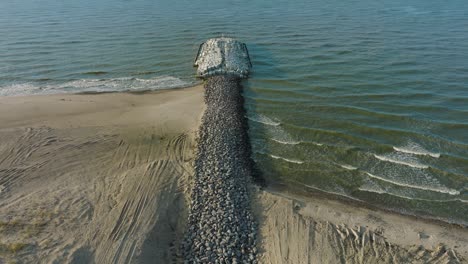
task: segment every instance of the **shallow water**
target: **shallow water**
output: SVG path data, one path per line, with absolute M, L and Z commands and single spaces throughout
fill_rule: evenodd
M 248 44 L 254 72 L 245 85 L 246 107 L 255 159 L 266 178 L 350 197 L 405 212 L 428 215 L 459 222 L 468 222 L 468 47 L 468 6 L 461 0 L 431 3 L 421 0 L 376 2 L 372 1 L 249 1 L 206 1 L 202 3 L 190 1 L 57 1 L 0 1 L 0 96 L 65 92 L 141 90 L 180 87 L 197 83 L 192 65 L 199 44 L 208 38 L 223 35 L 235 37 Z

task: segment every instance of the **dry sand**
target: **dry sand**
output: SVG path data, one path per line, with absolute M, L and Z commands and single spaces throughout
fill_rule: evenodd
M 374 210 L 317 196 L 311 197 L 300 196 L 283 191 L 279 192 L 271 189 L 267 191 L 257 190 L 254 198 L 255 210 L 260 223 L 260 241 L 261 248 L 260 263 L 379 263 L 468 263 L 468 230 L 462 227 L 404 216 L 379 210 Z
M 180 222 L 185 219 L 184 195 L 189 177 L 192 173 L 194 138 L 203 109 L 202 87 L 141 94 L 59 95 L 0 98 L 0 262 L 51 263 L 165 263 L 169 261 L 171 243 L 184 232 Z
M 186 200 L 192 178 L 196 131 L 204 108 L 202 86 L 190 88 L 139 94 L 118 93 L 87 95 L 55 95 L 0 98 L 0 263 L 170 263 L 181 238 L 187 216 Z M 260 223 L 260 263 L 462 263 L 468 260 L 468 233 L 467 229 L 359 207 L 320 197 L 303 197 L 283 192 L 253 188 L 254 211 Z

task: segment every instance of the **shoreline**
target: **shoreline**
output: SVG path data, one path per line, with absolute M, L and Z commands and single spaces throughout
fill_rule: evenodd
M 261 250 L 259 263 L 386 263 L 466 263 L 468 254 L 468 230 L 456 227 L 450 227 L 417 221 L 401 215 L 378 212 L 364 208 L 353 206 L 336 201 L 322 198 L 307 198 L 290 193 L 278 192 L 267 190 L 257 190 L 254 201 L 256 215 L 260 223 Z
M 417 221 L 422 221 L 428 223 L 436 224 L 441 226 L 454 227 L 462 229 L 468 229 L 468 223 L 465 224 L 454 221 L 450 221 L 449 219 L 438 218 L 434 216 L 426 215 L 420 215 L 410 212 L 402 212 L 388 208 L 382 207 L 360 200 L 337 194 L 330 193 L 319 189 L 307 186 L 294 186 L 279 182 L 268 182 L 267 180 L 266 188 L 272 192 L 279 193 L 289 193 L 293 196 L 301 196 L 305 198 L 317 198 L 322 199 L 326 198 L 345 204 L 349 205 L 387 213 L 401 216 L 411 218 Z
M 456 226 L 460 228 L 468 228 L 468 222 L 464 224 L 446 219 L 428 215 L 419 215 L 415 213 L 397 211 L 390 208 L 380 207 L 364 201 L 341 195 L 327 192 L 313 187 L 294 185 L 290 185 L 280 182 L 267 180 L 261 177 L 259 179 L 257 174 L 254 174 L 253 184 L 262 189 L 265 188 L 274 192 L 289 192 L 293 191 L 294 194 L 306 197 L 325 197 L 351 205 L 396 214 L 401 216 L 413 218 L 419 221 L 426 221 L 432 223 L 441 225 Z M 132 90 L 118 91 L 103 91 L 89 92 L 89 91 L 73 93 L 40 94 L 30 95 L 20 95 L 0 97 L 0 101 L 6 98 L 44 97 L 56 96 L 93 95 L 104 95 L 108 94 L 125 95 L 153 95 L 168 92 L 194 88 L 203 86 L 203 82 L 195 85 L 172 88 L 151 90 L 140 90 L 136 91 Z M 310 192 L 305 190 L 313 190 Z
M 195 140 L 205 108 L 203 101 L 203 86 L 192 87 L 144 92 L 124 92 L 89 94 L 64 94 L 5 97 L 0 98 L 0 210 L 0 261 L 58 261 L 68 263 L 89 263 L 111 260 L 148 263 L 157 258 L 164 262 L 176 261 L 187 223 L 190 190 L 194 180 Z M 313 260 L 334 261 L 333 257 L 341 254 L 349 263 L 369 263 L 373 258 L 389 261 L 393 258 L 421 263 L 432 258 L 435 263 L 450 261 L 461 263 L 468 261 L 468 230 L 464 226 L 399 213 L 341 198 L 335 195 L 310 192 L 296 192 L 293 188 L 268 182 L 265 188 L 251 183 L 253 211 L 259 225 L 259 263 L 302 263 Z M 359 257 L 364 252 L 370 256 L 368 261 Z
M 330 194 L 319 190 L 315 190 L 311 192 L 299 191 L 301 190 L 288 186 L 287 188 L 282 184 L 267 184 L 267 187 L 256 187 L 261 191 L 262 191 L 291 200 L 297 200 L 308 201 L 312 200 L 325 203 L 338 204 L 343 206 L 347 206 L 351 208 L 361 209 L 378 214 L 392 216 L 398 218 L 405 219 L 409 222 L 412 221 L 418 223 L 436 226 L 446 229 L 457 230 L 466 233 L 468 236 L 468 229 L 466 226 L 456 223 L 452 223 L 437 219 L 425 218 L 422 216 L 402 213 L 394 211 L 390 209 L 383 208 L 361 201 L 349 199 L 334 194 Z

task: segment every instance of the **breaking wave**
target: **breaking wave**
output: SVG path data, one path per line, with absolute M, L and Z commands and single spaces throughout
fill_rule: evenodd
M 256 114 L 252 116 L 247 116 L 248 119 L 255 122 L 271 126 L 279 126 L 280 124 L 280 122 L 274 120 L 264 115 L 260 114 Z
M 410 143 L 405 146 L 401 147 L 397 147 L 393 146 L 393 149 L 396 151 L 409 154 L 417 155 L 430 156 L 435 158 L 439 158 L 440 157 L 440 153 L 434 153 L 429 151 L 425 149 L 421 146 L 415 143 Z
M 338 163 L 336 164 L 343 168 L 349 170 L 356 170 L 359 168 L 350 165 L 344 164 L 338 164 Z
M 274 155 L 270 155 L 272 154 L 268 155 L 274 159 L 280 159 L 287 162 L 298 164 L 302 164 L 305 162 L 303 161 L 294 159 L 290 159 Z
M 375 193 L 380 194 L 386 194 L 400 198 L 406 199 L 409 200 L 426 201 L 431 202 L 438 202 L 442 203 L 447 202 L 457 202 L 468 203 L 468 200 L 458 199 L 449 199 L 445 200 L 435 199 L 427 199 L 412 197 L 396 194 L 388 192 L 380 188 L 379 188 L 359 187 L 358 189 L 359 191 Z
M 271 138 L 271 140 L 281 144 L 290 145 L 296 145 L 301 143 L 300 141 L 288 140 L 281 140 L 273 138 Z
M 393 155 L 387 155 L 385 156 L 374 154 L 374 157 L 380 160 L 397 164 L 399 164 L 415 168 L 423 169 L 427 169 L 429 166 L 422 164 L 421 164 L 414 160 L 410 159 L 400 159 L 401 157 Z
M 46 94 L 69 93 L 94 92 L 111 92 L 134 91 L 154 90 L 176 88 L 187 87 L 195 83 L 186 82 L 178 78 L 170 76 L 163 76 L 149 79 L 133 78 L 95 79 L 84 79 L 69 81 L 61 83 L 39 82 L 31 82 L 11 84 L 6 86 L 0 87 L 0 96 L 16 96 L 27 95 Z
M 453 195 L 458 195 L 461 193 L 457 190 L 451 189 L 443 187 L 438 188 L 430 187 L 426 187 L 410 184 L 394 181 L 388 179 L 383 177 L 372 174 L 368 172 L 365 172 L 369 177 L 377 179 L 385 182 L 403 187 L 407 187 L 410 188 L 436 192 L 448 194 Z

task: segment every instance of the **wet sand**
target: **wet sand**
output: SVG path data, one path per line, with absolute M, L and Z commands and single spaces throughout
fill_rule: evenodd
M 86 95 L 55 95 L 0 98 L 0 263 L 145 263 L 170 263 L 178 252 L 188 216 L 189 192 L 193 182 L 196 134 L 204 108 L 202 86 L 188 88 L 139 94 L 117 93 Z M 307 197 L 267 188 L 263 190 L 254 187 L 252 196 L 253 212 L 259 224 L 258 263 L 466 263 L 468 259 L 468 232 L 466 228 L 422 220 L 358 206 L 322 197 Z

